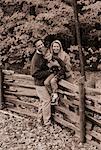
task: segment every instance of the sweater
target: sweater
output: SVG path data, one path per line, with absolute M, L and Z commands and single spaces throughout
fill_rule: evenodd
M 37 54 L 37 50 L 33 57 L 31 63 L 31 74 L 33 78 L 34 76 L 34 79 L 35 85 L 42 86 L 44 86 L 44 82 L 45 80 L 51 73 L 48 66 L 47 65 L 47 60 L 45 60 L 42 54 L 38 53 Z

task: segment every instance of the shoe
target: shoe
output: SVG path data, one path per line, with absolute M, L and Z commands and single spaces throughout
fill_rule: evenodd
M 58 105 L 58 98 L 55 102 L 51 102 L 51 105 Z
M 58 102 L 59 98 L 57 93 L 53 93 L 52 96 L 51 105 L 58 105 Z
M 52 93 L 51 99 L 53 103 L 58 97 L 58 94 L 56 93 Z

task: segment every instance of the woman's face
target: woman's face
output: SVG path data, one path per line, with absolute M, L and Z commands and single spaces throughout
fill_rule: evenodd
M 52 46 L 53 52 L 53 53 L 58 54 L 60 51 L 60 45 L 57 43 L 53 43 L 53 48 Z

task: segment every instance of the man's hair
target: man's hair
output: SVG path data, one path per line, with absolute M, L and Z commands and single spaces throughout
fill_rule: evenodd
M 43 43 L 43 39 L 39 38 L 40 39 L 36 39 L 33 44 L 34 44 L 34 47 L 36 43 L 41 40 Z

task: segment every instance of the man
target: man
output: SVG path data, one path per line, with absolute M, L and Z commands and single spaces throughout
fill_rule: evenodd
M 36 46 L 36 51 L 32 59 L 31 66 L 31 74 L 33 78 L 34 76 L 34 81 L 36 86 L 36 90 L 37 94 L 40 99 L 40 103 L 38 113 L 38 121 L 40 125 L 41 122 L 43 118 L 44 125 L 46 125 L 46 126 L 51 124 L 51 100 L 48 92 L 45 86 L 44 87 L 44 82 L 45 80 L 51 73 L 47 65 L 47 63 L 45 59 L 44 60 L 44 56 L 47 50 L 44 45 L 43 41 L 40 39 L 38 39 L 38 40 L 34 42 L 35 48 Z

